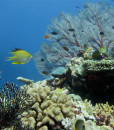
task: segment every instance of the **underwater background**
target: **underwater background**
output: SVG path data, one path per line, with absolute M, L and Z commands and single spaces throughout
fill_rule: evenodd
M 114 0 L 0 0 L 0 79 L 0 130 L 114 130 Z
M 37 70 L 33 59 L 29 62 L 26 64 L 18 64 L 14 65 L 4 59 L 10 55 L 7 53 L 11 52 L 12 49 L 17 48 L 23 49 L 30 53 L 32 55 L 33 55 L 40 50 L 40 46 L 43 41 L 45 41 L 44 37 L 48 26 L 51 22 L 52 17 L 57 17 L 60 13 L 62 11 L 72 14 L 77 14 L 79 9 L 81 9 L 84 3 L 87 2 L 97 2 L 100 0 L 47 0 L 0 0 L 0 70 L 2 70 L 2 72 L 0 82 L 0 86 L 2 86 L 4 82 L 8 81 L 9 82 L 14 82 L 18 84 L 19 85 L 21 85 L 19 81 L 18 82 L 16 78 L 20 76 L 37 81 L 44 79 L 44 77 L 40 74 L 39 74 Z M 114 6 L 114 4 L 113 0 L 106 0 L 107 4 L 110 3 Z

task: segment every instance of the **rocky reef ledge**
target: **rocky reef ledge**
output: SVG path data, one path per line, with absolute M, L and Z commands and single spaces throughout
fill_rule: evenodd
M 73 93 L 78 94 L 84 99 L 85 98 L 86 98 L 92 101 L 93 104 L 98 103 L 104 103 L 108 101 L 112 106 L 114 103 L 114 60 L 101 60 L 97 61 L 93 60 L 85 60 L 81 57 L 77 58 L 74 58 L 72 59 L 70 64 L 68 64 L 68 69 L 66 74 L 67 80 L 67 85 L 68 83 L 70 87 L 68 88 L 72 88 Z

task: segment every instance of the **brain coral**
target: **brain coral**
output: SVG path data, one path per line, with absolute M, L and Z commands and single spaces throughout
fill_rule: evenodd
M 55 90 L 51 91 L 49 87 L 42 87 L 41 85 L 35 84 L 37 85 L 32 85 L 35 87 L 28 87 L 27 94 L 29 94 L 33 100 L 33 102 L 28 104 L 28 108 L 31 108 L 28 110 L 23 112 L 19 117 L 21 120 L 23 128 L 25 127 L 29 127 L 30 129 L 37 130 L 37 129 L 40 130 L 44 129 L 47 130 L 50 128 L 53 129 L 54 126 L 55 128 L 57 123 L 61 124 L 62 120 L 66 118 L 66 117 L 71 118 L 75 115 L 74 114 L 72 106 L 72 100 L 70 96 L 62 93 L 59 93 Z

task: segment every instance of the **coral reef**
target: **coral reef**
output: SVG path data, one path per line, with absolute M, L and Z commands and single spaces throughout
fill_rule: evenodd
M 113 86 L 114 72 L 114 60 L 92 60 L 86 60 L 82 57 L 75 57 L 71 59 L 71 63 L 67 64 L 68 68 L 64 69 L 67 72 L 57 75 L 56 73 L 57 71 L 55 70 L 51 77 L 47 79 L 47 85 L 48 85 L 55 88 L 59 87 L 62 88 L 66 88 L 71 92 L 79 95 L 83 98 L 87 98 L 93 101 L 91 102 L 94 103 L 101 102 L 105 103 L 107 101 L 112 104 L 114 103 L 114 91 Z M 97 98 L 96 96 L 97 94 Z
M 59 92 L 55 90 L 51 91 L 49 87 L 41 87 L 43 86 L 36 84 L 38 83 L 34 83 L 32 87 L 31 87 L 27 90 L 27 94 L 31 96 L 31 98 L 33 98 L 34 103 L 30 104 L 27 104 L 31 107 L 30 108 L 28 111 L 24 111 L 19 117 L 22 123 L 22 127 L 29 126 L 30 129 L 44 129 L 45 126 L 45 129 L 49 129 L 49 128 L 53 129 L 58 124 L 62 129 L 62 126 L 61 121 L 67 117 L 70 118 L 72 118 L 74 115 L 75 114 L 72 107 L 72 101 L 71 97 L 66 94 Z M 26 86 L 27 88 L 29 87 L 27 86 Z M 25 89 L 25 86 L 24 87 Z
M 16 121 L 16 125 L 12 124 L 3 130 L 14 130 L 18 129 L 27 130 L 31 129 L 32 130 L 44 130 L 42 129 L 49 130 L 56 130 L 60 129 L 69 130 L 74 130 L 74 129 L 78 130 L 82 129 L 91 130 L 91 129 L 96 130 L 113 130 L 114 126 L 113 124 L 114 120 L 114 105 L 110 106 L 108 103 L 104 104 L 102 103 L 94 105 L 91 104 L 91 101 L 85 100 L 83 101 L 79 95 L 71 94 L 68 95 L 67 90 L 58 88 L 54 90 L 53 91 L 53 87 L 49 87 L 47 86 L 47 81 L 45 80 L 38 82 L 21 86 L 21 91 L 23 91 L 27 97 L 29 96 L 31 97 L 24 100 L 24 105 L 27 108 L 20 112 Z

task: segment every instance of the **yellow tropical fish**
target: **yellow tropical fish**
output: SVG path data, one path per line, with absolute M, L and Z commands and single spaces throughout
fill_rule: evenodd
M 12 50 L 13 51 L 9 53 L 14 55 L 12 56 L 14 57 L 8 57 L 7 61 L 9 61 L 13 60 L 12 64 L 24 64 L 29 62 L 32 57 L 32 55 L 28 53 L 28 52 L 21 49 L 15 48 L 16 49 Z

